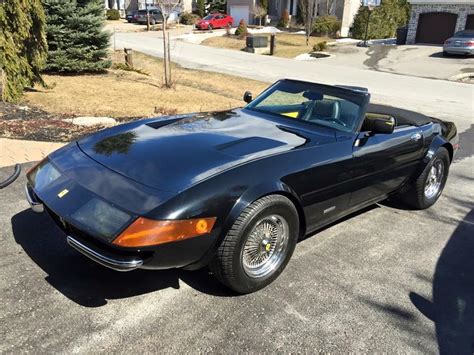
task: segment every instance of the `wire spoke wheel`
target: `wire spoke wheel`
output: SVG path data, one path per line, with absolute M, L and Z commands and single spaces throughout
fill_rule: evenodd
M 284 260 L 286 251 L 288 245 L 289 229 L 287 221 L 280 215 L 273 214 L 258 221 L 250 232 L 244 245 L 242 256 L 243 267 L 246 274 L 253 278 L 265 277 L 270 274 L 280 266 Z
M 436 196 L 439 192 L 443 181 L 444 171 L 444 164 L 442 160 L 436 159 L 433 164 L 427 176 L 424 190 L 424 194 L 426 198 L 430 199 Z

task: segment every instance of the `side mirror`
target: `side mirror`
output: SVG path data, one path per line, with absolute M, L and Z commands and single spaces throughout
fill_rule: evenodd
M 368 131 L 374 134 L 389 134 L 393 133 L 396 125 L 396 121 L 394 117 L 388 116 L 379 116 L 375 117 L 366 117 L 362 128 L 364 131 Z
M 252 93 L 250 91 L 246 91 L 244 94 L 243 99 L 246 103 L 250 103 L 253 99 Z

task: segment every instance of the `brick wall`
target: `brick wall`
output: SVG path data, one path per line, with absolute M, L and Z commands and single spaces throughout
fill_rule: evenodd
M 456 27 L 456 31 L 463 30 L 465 26 L 467 15 L 474 14 L 474 5 L 458 4 L 411 4 L 411 11 L 407 37 L 407 44 L 415 44 L 416 34 L 418 23 L 419 15 L 423 13 L 436 12 L 446 12 L 458 14 L 457 22 Z

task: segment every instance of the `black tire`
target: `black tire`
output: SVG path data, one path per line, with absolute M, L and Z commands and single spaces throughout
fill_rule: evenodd
M 286 266 L 295 248 L 299 233 L 299 220 L 297 210 L 291 201 L 286 197 L 279 195 L 268 195 L 254 202 L 246 208 L 236 220 L 220 245 L 213 260 L 209 266 L 218 280 L 231 289 L 241 294 L 245 294 L 253 292 L 263 288 L 275 280 Z M 269 273 L 258 277 L 251 276 L 245 268 L 244 263 L 244 248 L 251 232 L 256 226 L 267 218 L 275 216 L 281 217 L 287 224 L 288 230 L 285 247 L 279 255 L 279 261 Z M 276 249 L 270 255 L 277 255 Z
M 156 24 L 156 20 L 153 18 L 151 19 L 150 20 L 150 25 L 155 25 Z
M 208 30 L 211 31 L 213 30 L 213 25 L 211 24 L 208 25 Z
M 423 171 L 412 185 L 406 192 L 399 196 L 402 200 L 414 208 L 420 210 L 429 208 L 436 202 L 442 193 L 448 177 L 450 164 L 450 157 L 446 148 L 440 147 L 434 155 Z M 438 189 L 431 195 L 427 195 L 425 192 L 425 188 L 429 184 L 430 178 L 430 173 L 434 165 L 437 170 L 438 164 L 441 164 L 443 168 L 442 175 L 439 180 L 440 184 Z

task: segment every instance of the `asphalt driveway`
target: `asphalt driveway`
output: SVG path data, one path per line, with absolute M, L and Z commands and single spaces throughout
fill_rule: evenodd
M 425 211 L 410 211 L 387 205 L 373 206 L 300 242 L 288 267 L 277 281 L 262 291 L 246 296 L 236 296 L 216 282 L 206 270 L 190 272 L 176 270 L 118 273 L 101 267 L 68 247 L 64 236 L 45 214 L 36 214 L 29 210 L 23 196 L 24 174 L 12 185 L 0 191 L 0 318 L 0 352 L 128 352 L 132 350 L 159 352 L 171 351 L 182 352 L 208 351 L 221 352 L 297 352 L 432 352 L 469 353 L 474 352 L 474 238 L 474 159 L 472 146 L 473 128 L 461 134 L 461 143 L 466 147 L 453 165 L 445 192 L 436 205 Z M 12 169 L 1 168 L 0 180 L 8 175 Z

